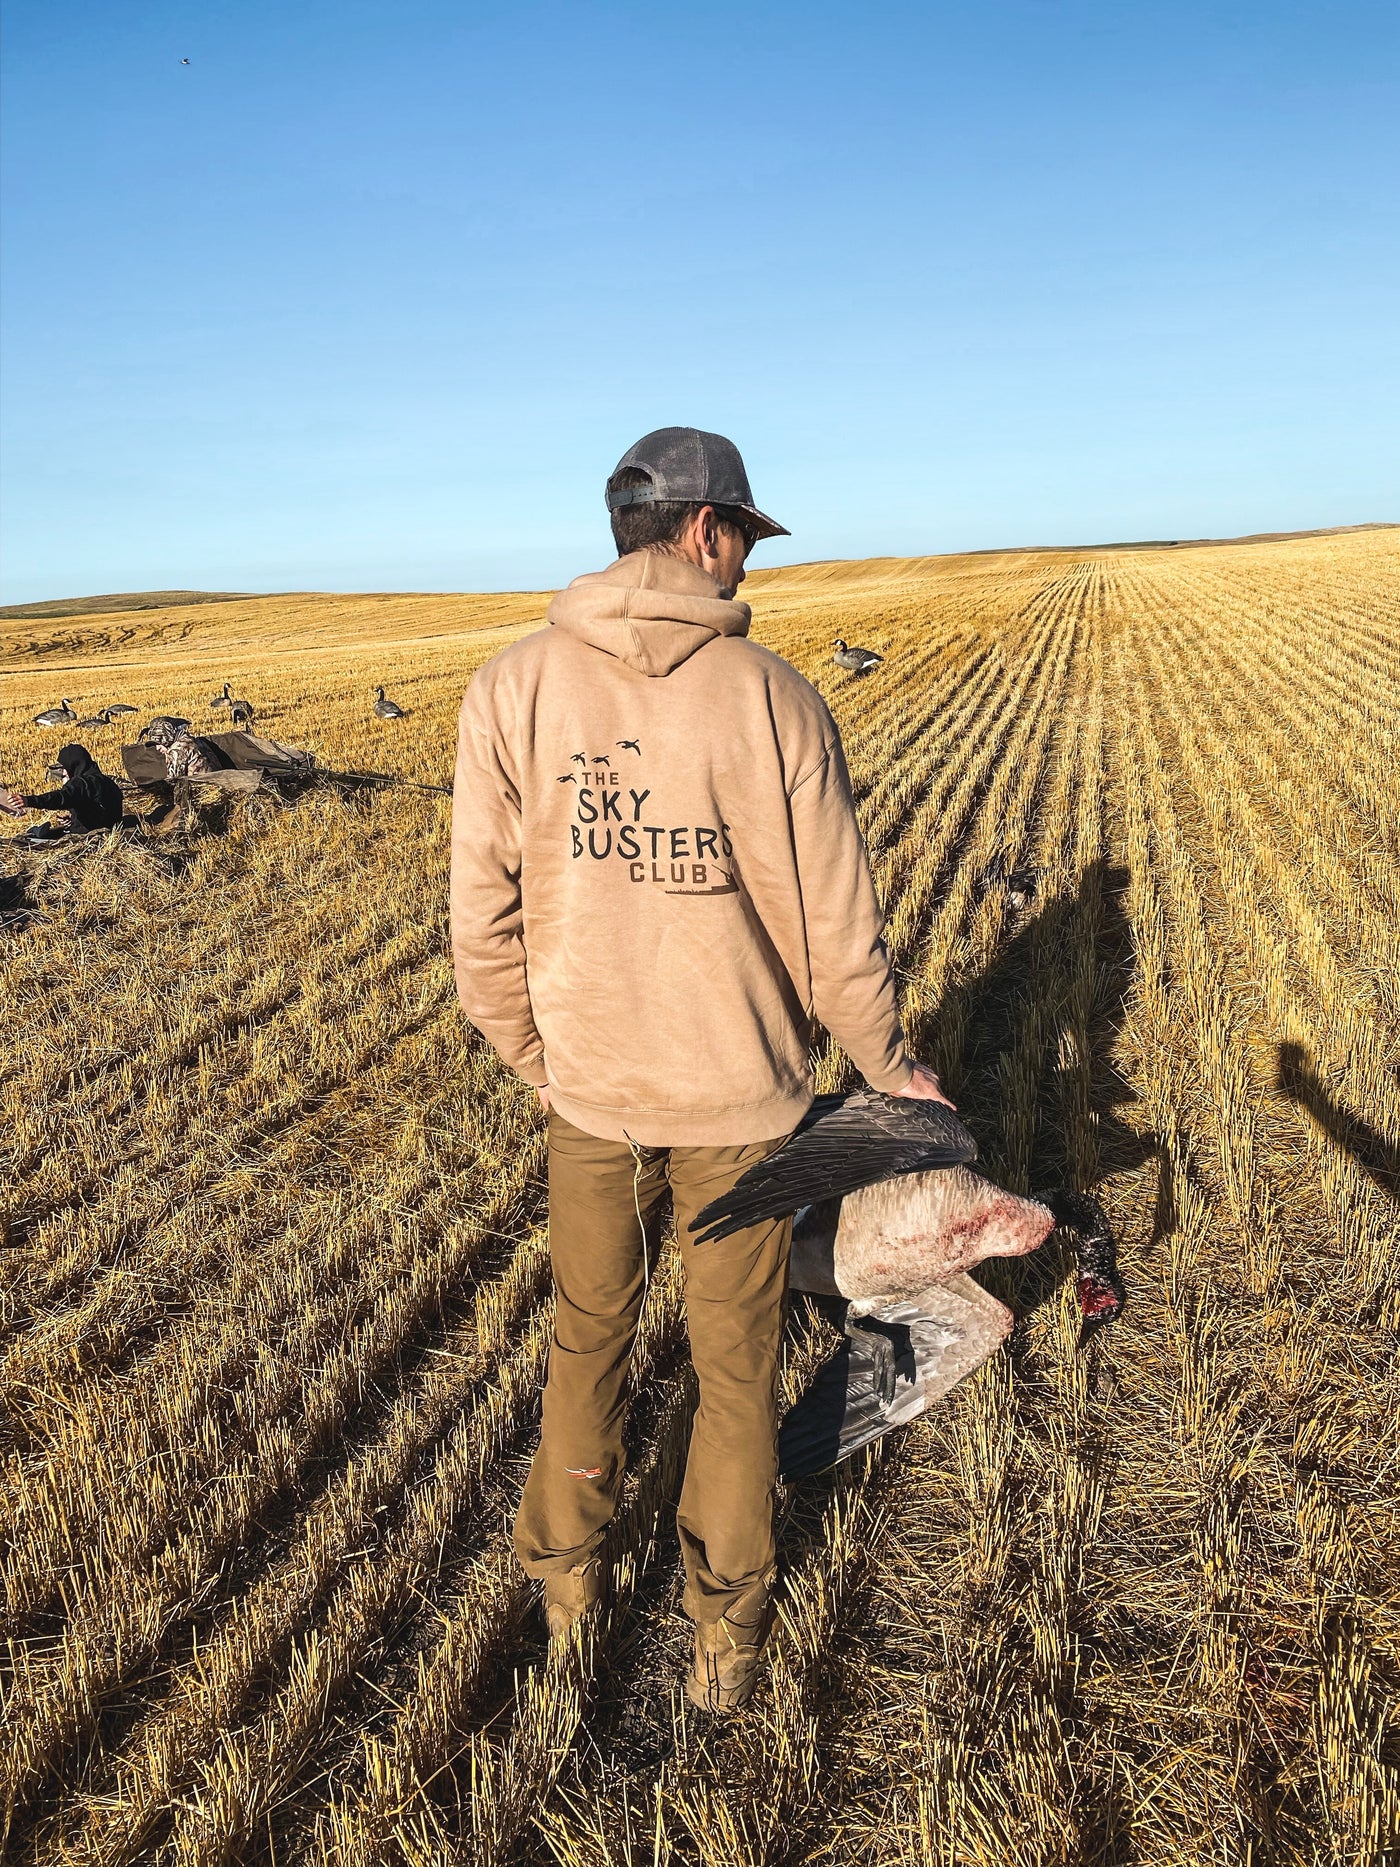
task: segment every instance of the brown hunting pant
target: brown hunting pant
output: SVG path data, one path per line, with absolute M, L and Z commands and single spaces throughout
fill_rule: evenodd
M 638 1148 L 588 1135 L 551 1111 L 548 1154 L 551 1260 L 558 1305 L 543 1404 L 542 1436 L 515 1521 L 516 1554 L 533 1577 L 561 1573 L 588 1560 L 600 1546 L 618 1500 L 624 1471 L 624 1388 L 645 1292 L 643 1242 L 652 1268 L 657 1263 L 663 1198 L 670 1187 L 685 1281 L 686 1316 L 699 1393 L 677 1519 L 686 1577 L 685 1610 L 697 1622 L 754 1618 L 771 1584 L 774 1566 L 773 1495 L 777 1477 L 778 1371 L 791 1230 L 790 1218 L 755 1226 L 721 1241 L 698 1245 L 688 1229 L 691 1218 L 779 1144 L 778 1140 L 731 1147 Z

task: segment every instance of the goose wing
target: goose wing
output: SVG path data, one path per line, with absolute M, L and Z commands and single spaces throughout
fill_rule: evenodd
M 785 1482 L 823 1470 L 920 1415 L 992 1355 L 1010 1333 L 1012 1314 L 967 1274 L 960 1272 L 914 1297 L 891 1302 L 861 1316 L 858 1325 L 848 1324 L 848 1340 L 827 1362 L 784 1419 L 779 1434 L 779 1468 Z M 893 1395 L 888 1397 L 889 1360 L 893 1362 Z
M 851 1096 L 818 1098 L 803 1125 L 784 1145 L 745 1173 L 728 1193 L 705 1207 L 690 1225 L 702 1243 L 722 1238 L 758 1222 L 792 1213 L 804 1205 L 844 1196 L 860 1188 L 904 1173 L 925 1172 L 975 1161 L 977 1144 L 951 1108 L 942 1103 L 863 1092 Z

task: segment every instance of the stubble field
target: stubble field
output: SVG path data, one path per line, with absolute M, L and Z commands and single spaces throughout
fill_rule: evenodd
M 611 1613 L 592 1641 L 551 1655 L 508 1549 L 508 1524 L 533 1444 L 550 1321 L 539 1114 L 457 1014 L 446 948 L 446 800 L 420 793 L 241 800 L 185 839 L 0 857 L 5 1227 L 0 1253 L 0 1531 L 4 1549 L 0 1854 L 18 1863 L 559 1863 L 559 1867 L 1112 1863 L 1380 1862 L 1400 1840 L 1400 532 L 1220 547 L 823 564 L 751 577 L 756 631 L 826 692 L 844 733 L 915 1050 L 942 1070 L 993 1172 L 1018 1190 L 1070 1180 L 1099 1189 L 1119 1230 L 1130 1301 L 1123 1319 L 1081 1353 L 1064 1249 L 981 1267 L 1019 1319 L 1011 1344 L 928 1418 L 781 1500 L 782 1608 L 769 1681 L 751 1714 L 710 1723 L 678 1691 L 688 1642 L 671 1514 L 692 1400 L 675 1254 L 653 1280 L 641 1339 Z M 280 597 L 10 625 L 0 681 L 5 782 L 35 787 L 56 740 L 26 722 L 62 694 L 196 716 L 226 677 L 259 707 L 259 728 L 333 763 L 448 780 L 458 700 L 474 668 L 543 615 L 542 597 Z M 795 1317 L 785 1378 L 795 1394 L 832 1342 L 825 1323 Z M 1003 850 L 1044 871 L 1025 909 L 978 879 Z M 835 634 L 888 654 L 875 678 L 850 681 L 829 663 Z M 380 679 L 411 715 L 392 727 L 369 712 Z M 116 769 L 116 730 L 86 739 Z

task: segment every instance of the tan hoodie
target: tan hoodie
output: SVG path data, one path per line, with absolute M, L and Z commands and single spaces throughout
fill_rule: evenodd
M 558 1113 L 592 1135 L 647 1145 L 734 1145 L 781 1136 L 797 1125 L 813 1098 L 809 1045 L 814 1017 L 835 1036 L 874 1088 L 899 1091 L 910 1079 L 882 927 L 836 727 L 820 695 L 782 658 L 747 640 L 751 612 L 694 565 L 644 551 L 576 580 L 549 605 L 551 625 L 497 654 L 473 679 L 461 711 L 452 826 L 451 921 L 456 984 L 467 1016 L 525 1081 L 548 1086 Z

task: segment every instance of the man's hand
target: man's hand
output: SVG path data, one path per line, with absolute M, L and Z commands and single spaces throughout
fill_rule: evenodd
M 913 1076 L 904 1090 L 895 1093 L 903 1097 L 938 1101 L 951 1108 L 956 1108 L 956 1104 L 943 1092 L 937 1074 L 924 1065 L 915 1062 Z
M 541 1106 L 544 1111 L 548 1112 L 550 1108 L 550 1092 L 547 1086 L 541 1087 L 537 1086 L 537 1093 Z
M 0 808 L 8 814 L 16 816 L 26 814 L 27 808 L 22 799 L 18 794 L 11 791 L 0 791 Z

